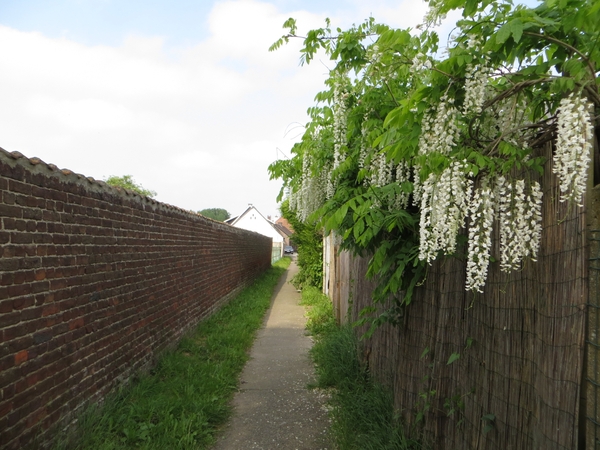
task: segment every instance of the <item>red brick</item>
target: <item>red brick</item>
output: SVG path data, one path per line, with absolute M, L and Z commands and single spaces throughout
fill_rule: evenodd
M 12 232 L 10 235 L 11 243 L 14 244 L 29 244 L 33 242 L 33 235 L 29 233 L 23 232 Z
M 85 322 L 84 318 L 82 317 L 76 319 L 71 321 L 69 324 L 69 330 L 74 330 L 83 326 L 84 326 Z
M 50 289 L 53 290 L 58 290 L 66 288 L 68 285 L 68 281 L 65 279 L 55 279 L 50 282 Z
M 34 272 L 32 271 L 27 271 L 25 272 L 17 272 L 14 274 L 14 278 L 13 282 L 14 284 L 18 284 L 29 283 L 34 280 Z
M 0 285 L 6 286 L 14 284 L 15 276 L 15 274 L 11 272 L 5 272 L 0 275 Z
M 4 417 L 14 409 L 14 404 L 11 400 L 6 402 L 0 403 L 0 417 Z
M 31 195 L 32 191 L 32 186 L 28 184 L 15 180 L 9 180 L 9 187 L 10 191 L 11 191 L 24 194 Z
M 32 297 L 21 297 L 16 299 L 13 302 L 13 309 L 18 310 L 31 306 L 35 303 Z
M 27 350 L 23 350 L 15 354 L 15 365 L 19 365 L 24 362 L 27 361 L 28 357 L 28 352 Z
M 23 208 L 17 206 L 2 204 L 0 204 L 0 216 L 5 217 L 23 218 Z
M 8 295 L 11 297 L 16 297 L 28 295 L 32 293 L 31 285 L 27 284 L 21 284 L 17 285 L 12 285 L 7 287 Z
M 15 204 L 15 200 L 16 196 L 13 192 L 8 191 L 5 187 L 2 193 L 2 203 L 9 205 Z
M 9 299 L 0 302 L 0 314 L 10 313 L 12 311 L 13 305 L 13 300 Z
M 45 306 L 42 310 L 42 317 L 44 317 L 52 315 L 57 313 L 61 310 L 59 306 L 55 304 L 50 304 L 52 305 Z
M 46 272 L 44 269 L 40 269 L 35 272 L 35 277 L 34 275 L 35 280 L 39 280 L 37 281 L 44 280 L 46 277 Z
M 47 413 L 46 409 L 45 408 L 41 408 L 36 411 L 27 417 L 27 427 L 30 428 L 36 424 L 45 417 L 46 417 Z

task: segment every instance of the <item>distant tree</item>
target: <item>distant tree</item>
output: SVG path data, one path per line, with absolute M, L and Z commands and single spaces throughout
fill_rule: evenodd
M 108 177 L 105 181 L 108 184 L 112 186 L 117 187 L 128 189 L 138 193 L 141 195 L 146 196 L 152 198 L 158 194 L 154 191 L 146 189 L 139 184 L 137 184 L 131 175 L 117 176 L 113 175 Z
M 219 221 L 223 222 L 231 217 L 230 213 L 224 209 L 220 208 L 207 208 L 197 212 L 206 217 Z

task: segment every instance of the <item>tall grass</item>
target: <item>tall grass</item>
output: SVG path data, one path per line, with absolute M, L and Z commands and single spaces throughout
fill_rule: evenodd
M 213 443 L 215 433 L 231 414 L 230 400 L 237 388 L 239 375 L 248 357 L 248 351 L 254 340 L 256 330 L 261 326 L 265 312 L 269 307 L 274 288 L 291 261 L 284 257 L 255 282 L 213 316 L 200 323 L 194 331 L 182 339 L 175 350 L 163 354 L 158 363 L 149 373 L 141 375 L 129 383 L 124 389 L 108 398 L 101 407 L 92 407 L 81 417 L 72 433 L 56 445 L 55 449 L 122 449 L 129 448 L 152 449 L 205 449 Z
M 302 295 L 302 303 L 308 306 L 307 328 L 315 337 L 315 343 L 311 351 L 317 375 L 316 387 L 330 390 L 330 413 L 332 421 L 331 434 L 339 450 L 395 449 L 404 450 L 424 449 L 419 441 L 408 437 L 404 430 L 404 426 L 393 405 L 393 399 L 391 391 L 371 378 L 365 365 L 359 357 L 359 342 L 350 325 L 337 326 L 334 318 L 330 300 L 314 288 L 304 288 Z

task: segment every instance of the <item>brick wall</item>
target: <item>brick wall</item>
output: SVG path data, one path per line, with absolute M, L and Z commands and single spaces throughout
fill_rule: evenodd
M 91 401 L 96 401 L 134 372 L 151 363 L 154 355 L 171 344 L 270 266 L 271 238 L 232 227 L 127 191 L 112 188 L 102 183 L 43 162 L 0 150 L 0 448 L 21 448 L 48 442 L 53 431 L 68 422 L 75 412 Z

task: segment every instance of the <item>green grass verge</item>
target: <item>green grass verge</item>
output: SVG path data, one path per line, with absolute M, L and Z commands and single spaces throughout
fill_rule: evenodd
M 392 394 L 390 390 L 371 379 L 365 366 L 359 358 L 359 342 L 351 326 L 338 326 L 335 321 L 330 300 L 316 288 L 305 288 L 302 293 L 302 303 L 308 307 L 307 329 L 315 336 L 315 343 L 311 351 L 317 376 L 316 388 L 330 389 L 331 395 L 329 402 L 332 423 L 331 435 L 338 450 L 398 449 L 415 450 L 424 448 L 417 440 L 411 439 L 405 434 L 403 424 L 394 408 Z
M 199 324 L 195 330 L 181 340 L 174 351 L 165 352 L 151 371 L 132 380 L 124 389 L 108 398 L 101 407 L 92 406 L 79 418 L 78 423 L 71 435 L 57 444 L 54 449 L 122 449 L 129 448 L 152 449 L 205 449 L 213 443 L 216 431 L 224 424 L 231 414 L 230 400 L 237 388 L 239 376 L 248 358 L 248 351 L 254 340 L 257 329 L 261 326 L 276 284 L 290 263 L 290 258 L 283 258 L 249 287 L 214 315 Z

